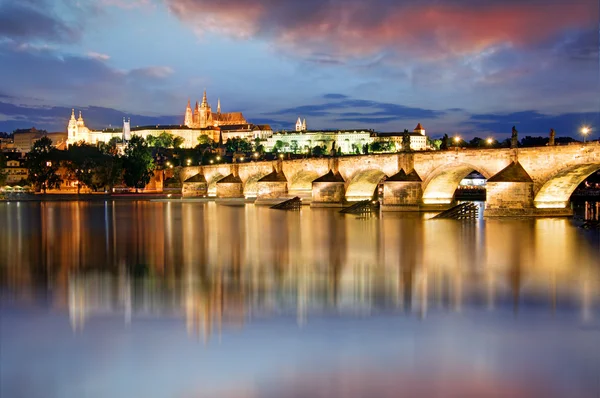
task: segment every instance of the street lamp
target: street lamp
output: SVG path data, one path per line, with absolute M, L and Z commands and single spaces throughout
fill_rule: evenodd
M 493 143 L 493 139 L 491 138 L 489 138 L 486 140 L 488 145 L 491 145 Z
M 586 142 L 586 138 L 589 133 L 591 129 L 590 128 L 586 126 L 581 129 L 581 133 L 583 134 L 584 139 L 584 143 Z

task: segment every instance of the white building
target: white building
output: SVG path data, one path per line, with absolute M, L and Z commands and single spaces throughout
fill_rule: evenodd
M 345 154 L 357 153 L 357 149 L 361 154 L 365 144 L 370 144 L 378 140 L 390 142 L 393 144 L 392 151 L 398 151 L 402 150 L 402 143 L 404 135 L 408 134 L 410 138 L 410 146 L 412 150 L 417 151 L 428 149 L 426 132 L 420 123 L 417 126 L 412 132 L 390 133 L 377 133 L 372 130 L 345 130 L 311 131 L 306 131 L 306 118 L 302 122 L 299 117 L 296 123 L 296 131 L 287 132 L 285 131 L 275 133 L 264 142 L 265 150 L 269 152 L 273 150 L 280 140 L 282 146 L 281 151 L 285 152 L 302 153 L 307 153 L 316 146 L 324 147 L 326 151 L 330 151 L 334 143 L 336 150 L 341 147 L 341 152 Z
M 183 138 L 182 148 L 192 148 L 199 144 L 198 138 L 203 135 L 206 135 L 214 141 L 218 141 L 221 133 L 224 141 L 230 138 L 241 138 L 252 140 L 257 138 L 266 139 L 272 135 L 272 128 L 268 125 L 256 125 L 249 123 L 234 125 L 227 125 L 199 128 L 191 128 L 183 125 L 179 126 L 164 126 L 158 125 L 154 126 L 132 127 L 130 120 L 123 119 L 123 127 L 119 128 L 100 130 L 91 130 L 86 126 L 81 111 L 77 120 L 73 109 L 67 128 L 68 133 L 67 144 L 71 144 L 82 141 L 94 145 L 100 142 L 106 143 L 115 137 L 128 141 L 132 135 L 140 136 L 146 139 L 150 136 L 157 136 L 164 132 L 174 136 Z

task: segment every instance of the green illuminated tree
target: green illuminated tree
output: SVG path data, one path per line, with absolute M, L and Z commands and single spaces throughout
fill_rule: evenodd
M 151 150 L 143 137 L 133 135 L 125 150 L 125 155 L 123 160 L 124 172 L 124 181 L 127 186 L 134 188 L 137 193 L 140 188 L 144 188 L 150 181 L 154 173 L 155 166 Z

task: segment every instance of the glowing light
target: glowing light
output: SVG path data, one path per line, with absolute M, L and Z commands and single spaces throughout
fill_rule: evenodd
M 488 138 L 487 141 L 487 142 L 490 146 L 493 142 L 493 139 L 492 138 Z
M 454 137 L 454 141 L 457 143 L 459 143 L 461 139 L 459 136 L 455 136 L 457 137 Z
M 219 157 L 218 155 L 216 158 L 217 161 L 220 161 L 221 159 L 220 155 Z
M 588 126 L 584 126 L 583 128 L 582 126 L 581 132 L 584 138 L 584 142 L 586 142 L 587 135 L 589 134 L 591 130 Z
M 215 163 L 214 162 L 211 158 L 210 163 L 211 164 Z

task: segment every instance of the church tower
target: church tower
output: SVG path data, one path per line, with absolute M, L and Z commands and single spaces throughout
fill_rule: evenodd
M 212 118 L 211 117 L 211 109 L 208 103 L 207 99 L 206 90 L 204 92 L 202 101 L 199 112 L 199 126 L 197 127 L 204 128 L 208 126 L 209 126 Z
M 307 128 L 306 119 L 303 119 L 302 126 L 302 131 L 307 131 Z
M 300 117 L 298 117 L 296 124 L 296 131 L 298 132 L 302 131 L 302 122 Z
M 218 99 L 217 108 L 217 113 L 220 114 L 221 114 L 221 107 L 220 98 Z
M 193 123 L 193 116 L 190 101 L 189 99 L 188 101 L 185 113 L 184 121 L 184 125 L 188 127 L 192 127 Z
M 74 109 L 72 109 L 72 113 L 68 124 L 68 142 L 72 143 L 77 141 L 77 131 L 78 133 L 77 121 L 75 117 Z
M 123 136 L 122 138 L 125 143 L 131 139 L 130 124 L 130 118 L 126 121 L 124 117 L 123 120 Z M 188 102 L 188 106 L 189 108 L 189 104 Z
M 418 123 L 418 124 L 414 130 L 415 133 L 420 133 L 418 134 L 424 135 L 427 133 L 421 124 L 422 123 Z
M 200 114 L 198 101 L 196 101 L 195 107 L 193 113 L 193 127 L 198 127 L 199 125 L 199 120 Z

